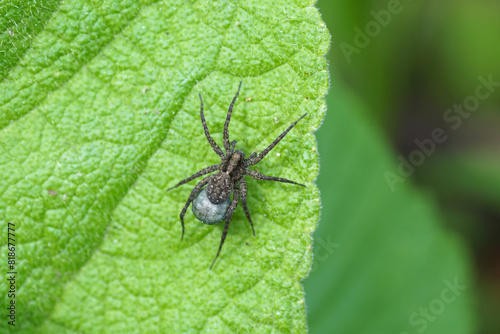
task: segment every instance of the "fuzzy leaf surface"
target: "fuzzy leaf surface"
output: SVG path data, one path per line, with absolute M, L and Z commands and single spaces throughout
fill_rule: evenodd
M 312 1 L 179 1 L 158 2 L 146 1 L 89 1 L 53 2 L 48 17 L 28 21 L 29 5 L 20 3 L 8 24 L 43 24 L 43 30 L 29 26 L 22 31 L 37 31 L 26 44 L 12 40 L 8 55 L 0 65 L 5 76 L 0 85 L 0 224 L 4 232 L 8 221 L 16 223 L 17 316 L 16 333 L 107 333 L 244 332 L 277 333 L 306 332 L 304 296 L 300 281 L 311 266 L 311 234 L 319 218 L 319 193 L 313 182 L 319 172 L 314 133 L 323 119 L 328 78 L 325 56 L 330 37 Z M 223 226 L 206 226 L 197 221 L 189 210 L 186 216 L 186 236 L 181 243 L 179 214 L 196 181 L 166 193 L 166 189 L 204 167 L 220 162 L 206 141 L 200 121 L 198 92 L 203 95 L 207 122 L 214 139 L 222 146 L 222 129 L 228 107 L 240 80 L 244 82 L 230 125 L 231 140 L 238 140 L 238 148 L 249 153 L 262 150 L 289 124 L 305 112 L 309 113 L 257 167 L 264 174 L 279 176 L 307 184 L 306 188 L 285 184 L 248 180 L 248 203 L 257 232 L 255 239 L 240 207 L 236 210 L 222 254 L 212 271 L 207 270 L 218 248 Z M 8 304 L 6 283 L 1 285 L 2 305 Z M 13 331 L 3 320 L 0 331 Z

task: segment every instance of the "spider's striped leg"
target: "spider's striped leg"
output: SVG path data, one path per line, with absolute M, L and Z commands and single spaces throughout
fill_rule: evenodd
M 240 193 L 239 189 L 236 185 L 234 188 L 233 195 L 233 199 L 231 204 L 227 212 L 223 233 L 222 233 L 220 245 L 216 256 L 213 261 L 209 269 L 213 269 L 212 268 L 215 262 L 219 256 L 220 252 L 226 238 L 231 218 L 238 204 Z
M 247 169 L 244 170 L 244 175 L 248 175 L 255 179 L 259 180 L 274 181 L 286 183 L 289 183 L 305 187 L 305 185 L 286 179 L 278 177 L 271 176 L 267 176 L 259 173 L 253 170 Z
M 255 153 L 254 151 L 248 158 L 244 160 L 244 161 L 245 166 L 249 165 L 247 163 L 254 159 L 257 155 L 256 151 Z
M 224 127 L 223 134 L 223 141 L 224 147 L 227 154 L 230 150 L 230 148 L 229 135 L 228 128 L 230 121 L 234 104 L 239 94 L 242 83 L 242 81 L 240 81 L 239 85 L 238 90 L 231 103 L 229 107 Z
M 230 152 L 232 153 L 234 152 L 237 141 L 235 140 L 231 142 L 231 148 Z
M 241 187 L 241 200 L 244 211 L 247 218 L 250 223 L 254 237 L 255 237 L 255 232 L 253 222 L 250 216 L 249 210 L 248 209 L 246 200 L 247 194 L 247 185 L 245 180 L 244 177 L 241 177 L 240 181 Z
M 205 135 L 208 141 L 215 152 L 217 154 L 221 157 L 225 156 L 222 150 L 210 135 L 209 132 L 204 115 L 203 101 L 202 100 L 201 94 L 199 94 L 200 101 L 201 103 L 200 116 L 204 130 Z
M 172 187 L 166 190 L 168 191 L 173 189 L 194 179 L 204 175 L 212 172 L 218 169 L 220 165 L 218 163 L 217 165 L 213 165 L 205 168 L 196 173 L 189 177 L 179 182 L 179 183 Z
M 298 122 L 308 114 L 306 113 L 303 115 L 297 120 L 293 123 L 282 133 L 264 150 L 258 154 L 258 156 L 251 159 L 248 159 L 245 163 L 246 166 L 249 166 L 257 164 L 259 162 L 274 148 L 286 135 Z
M 184 216 L 189 206 L 194 199 L 198 194 L 203 187 L 204 186 L 208 183 L 212 176 L 208 176 L 199 182 L 192 191 L 188 199 L 188 200 L 183 208 L 181 213 L 180 216 L 182 228 L 182 231 L 181 240 L 183 240 L 184 232 Z

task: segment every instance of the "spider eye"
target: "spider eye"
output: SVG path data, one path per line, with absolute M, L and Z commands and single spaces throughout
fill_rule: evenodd
M 200 192 L 195 198 L 192 203 L 192 211 L 195 216 L 199 220 L 203 223 L 210 225 L 214 225 L 219 223 L 225 219 L 227 211 L 230 205 L 230 199 L 228 198 L 223 202 L 219 204 L 213 204 L 208 198 L 205 187 Z

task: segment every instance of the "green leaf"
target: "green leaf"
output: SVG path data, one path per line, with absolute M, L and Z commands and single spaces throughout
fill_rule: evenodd
M 431 184 L 434 190 L 439 196 L 441 204 L 448 212 L 448 224 L 461 233 L 468 240 L 478 257 L 482 258 L 483 252 L 489 248 L 491 243 L 496 243 L 496 235 L 490 231 L 490 226 L 496 226 L 488 221 L 495 221 L 496 216 L 500 214 L 500 155 L 494 150 L 485 149 L 481 151 L 464 148 L 442 152 L 438 152 L 429 158 L 418 172 L 419 179 L 426 184 Z M 483 126 L 482 133 L 486 133 Z
M 498 211 L 500 202 L 500 155 L 495 150 L 484 150 L 484 152 L 475 152 L 471 150 L 462 150 L 458 153 L 454 152 L 443 153 L 434 157 L 427 163 L 423 166 L 421 176 L 425 181 L 433 184 L 441 196 L 452 202 L 462 202 L 462 207 L 469 203 L 473 205 L 479 203 L 494 211 Z
M 322 196 L 322 219 L 314 235 L 315 241 L 314 261 L 311 273 L 304 283 L 307 299 L 310 333 L 472 333 L 474 325 L 471 309 L 471 298 L 474 288 L 466 252 L 460 240 L 440 225 L 441 219 L 434 205 L 419 192 L 413 188 L 409 179 L 404 179 L 394 185 L 393 192 L 386 180 L 386 172 L 397 174 L 396 156 L 390 154 L 380 134 L 366 122 L 366 108 L 353 93 L 339 85 L 335 85 L 335 94 L 329 96 L 328 107 L 336 112 L 329 113 L 318 135 L 319 147 L 322 159 L 322 170 L 329 169 L 329 173 L 322 173 L 318 181 Z
M 53 13 L 57 7 L 60 1 L 56 0 L 27 1 L 23 0 L 11 0 L 0 3 L 0 80 L 5 78 L 11 68 L 18 63 L 25 51 L 29 49 L 33 37 L 43 30 L 45 23 Z
M 260 332 L 306 332 L 304 296 L 299 281 L 307 274 L 311 261 L 311 236 L 319 217 L 319 193 L 313 182 L 318 172 L 315 132 L 324 116 L 328 76 L 324 56 L 329 46 L 329 35 L 311 0 L 281 1 L 178 1 L 159 3 L 151 1 L 63 1 L 26 50 L 20 50 L 17 66 L 3 68 L 8 74 L 0 84 L 0 220 L 4 232 L 8 220 L 16 224 L 16 333 L 71 333 Z M 231 140 L 238 139 L 238 147 L 248 153 L 263 149 L 292 122 L 306 111 L 307 115 L 257 168 L 264 174 L 286 177 L 308 185 L 304 188 L 283 184 L 248 180 L 249 208 L 257 230 L 255 239 L 240 207 L 235 213 L 225 246 L 213 270 L 207 270 L 219 246 L 223 226 L 206 226 L 197 221 L 189 210 L 186 216 L 186 236 L 181 243 L 179 214 L 195 182 L 166 193 L 166 189 L 205 166 L 219 162 L 205 139 L 200 121 L 198 92 L 204 97 L 206 119 L 215 140 L 221 145 L 223 121 L 240 79 L 244 84 L 230 126 Z M 6 285 L 1 285 L 2 306 L 8 303 Z M 2 320 L 0 327 L 3 332 L 14 329 Z

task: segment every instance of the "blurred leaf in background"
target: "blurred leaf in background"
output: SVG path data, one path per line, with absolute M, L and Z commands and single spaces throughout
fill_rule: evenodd
M 322 214 L 319 226 L 315 234 L 314 265 L 309 277 L 305 281 L 309 321 L 311 333 L 471 333 L 473 326 L 473 316 L 471 312 L 471 301 L 473 289 L 466 251 L 457 238 L 442 228 L 437 210 L 430 200 L 414 189 L 410 181 L 398 185 L 393 192 L 384 175 L 394 169 L 395 164 L 381 134 L 367 122 L 365 108 L 358 97 L 337 83 L 328 99 L 329 114 L 318 136 L 322 171 L 318 180 L 322 197 Z M 459 284 L 460 288 L 454 291 L 449 288 L 450 282 Z M 339 246 L 329 249 L 327 241 L 333 242 Z
M 317 134 L 322 164 L 318 182 L 322 195 L 322 218 L 315 236 L 315 262 L 310 276 L 305 282 L 308 301 L 311 332 L 330 333 L 326 328 L 346 328 L 363 325 L 343 322 L 333 311 L 330 316 L 335 317 L 328 327 L 326 318 L 315 315 L 315 310 L 332 308 L 340 297 L 345 308 L 359 307 L 358 320 L 361 324 L 375 312 L 361 312 L 370 306 L 388 317 L 387 322 L 397 330 L 399 317 L 391 317 L 381 310 L 393 312 L 426 306 L 426 302 L 401 297 L 429 293 L 440 282 L 435 275 L 447 265 L 455 264 L 469 280 L 466 297 L 447 309 L 423 332 L 496 334 L 500 332 L 500 218 L 500 185 L 498 178 L 500 167 L 500 89 L 496 88 L 456 128 L 451 129 L 445 120 L 445 113 L 475 96 L 480 76 L 500 83 L 500 2 L 487 0 L 431 1 L 321 1 L 317 4 L 333 37 L 332 49 L 329 54 L 331 72 L 337 83 L 330 91 L 327 116 L 323 126 Z M 355 255 L 375 256 L 390 244 L 411 234 L 416 241 L 421 234 L 406 231 L 413 222 L 421 228 L 428 226 L 424 235 L 436 235 L 435 242 L 448 250 L 449 261 L 436 261 L 438 255 L 421 263 L 421 271 L 408 280 L 409 285 L 381 284 L 375 274 L 353 274 L 349 277 L 361 286 L 371 286 L 372 297 L 359 293 L 366 299 L 356 302 L 343 296 L 343 288 L 355 289 L 338 278 L 348 274 L 342 265 L 349 259 L 356 264 Z M 394 172 L 399 162 L 398 156 L 408 158 L 418 147 L 416 143 L 430 137 L 433 130 L 444 128 L 446 137 L 412 174 L 394 193 L 395 198 L 381 189 L 372 199 L 372 204 L 384 202 L 397 203 L 382 212 L 388 218 L 380 220 L 382 213 L 369 215 L 370 206 L 362 204 L 363 197 L 358 195 L 359 203 L 351 212 L 359 220 L 348 219 L 349 214 L 334 201 L 339 197 L 347 197 L 358 187 L 371 189 L 362 182 L 373 179 L 369 184 L 382 186 L 380 177 L 374 174 L 377 159 L 387 158 L 385 166 Z M 368 131 L 379 136 L 380 140 L 366 140 L 366 154 L 379 153 L 375 159 L 349 164 L 353 179 L 350 188 L 336 180 L 339 166 L 352 159 L 354 149 L 347 155 L 345 146 L 354 141 L 359 143 Z M 349 59 L 341 47 L 344 42 L 354 46 L 359 40 L 359 31 L 366 32 L 367 25 L 382 21 L 374 19 L 397 2 L 403 10 L 391 16 L 390 22 L 368 37 L 369 42 Z M 365 245 L 378 244 L 369 252 L 362 246 L 342 252 L 344 246 L 351 247 L 352 239 L 344 239 L 343 229 L 352 229 L 355 236 L 363 236 L 366 227 L 337 227 L 353 220 L 379 226 L 380 230 L 365 239 Z M 363 136 L 346 137 L 353 132 L 345 130 L 342 113 L 356 113 Z M 423 259 L 429 247 L 412 256 L 412 242 L 407 242 L 399 254 L 410 263 Z M 388 252 L 385 265 L 394 265 L 392 275 L 403 275 L 394 252 Z M 410 203 L 421 202 L 419 214 L 404 210 L 406 200 Z M 331 255 L 325 256 L 325 240 L 331 240 Z M 419 327 L 410 325 L 403 333 L 419 332 Z M 354 178 L 355 170 L 359 168 L 367 174 Z M 391 218 L 398 221 L 397 227 L 390 227 Z M 347 133 L 344 138 L 334 132 Z M 388 239 L 380 244 L 380 237 Z M 378 316 L 375 321 L 384 322 Z M 380 330 L 384 334 L 392 331 Z

